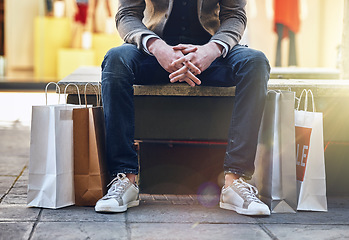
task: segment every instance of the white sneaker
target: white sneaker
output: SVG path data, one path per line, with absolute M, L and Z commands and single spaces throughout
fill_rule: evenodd
M 243 178 L 235 179 L 232 184 L 228 187 L 222 188 L 220 200 L 220 208 L 236 211 L 237 213 L 245 215 L 270 215 L 270 211 L 267 205 L 257 198 L 258 190 L 253 186 L 245 182 Z
M 95 206 L 95 212 L 125 212 L 128 208 L 140 205 L 139 204 L 139 188 L 128 179 L 125 174 L 121 173 L 111 181 L 111 183 L 107 186 L 111 185 L 111 186 L 106 195 L 99 200 L 97 202 Z

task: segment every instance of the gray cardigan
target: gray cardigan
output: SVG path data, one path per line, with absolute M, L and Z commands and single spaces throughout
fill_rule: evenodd
M 142 37 L 149 35 L 155 35 L 162 37 L 164 27 L 172 10 L 173 0 L 118 0 L 119 4 L 118 11 L 115 17 L 117 30 L 125 42 L 137 45 L 138 49 L 142 49 Z M 230 49 L 239 42 L 246 26 L 247 21 L 245 9 L 246 0 L 197 0 L 198 12 L 199 20 L 204 29 L 212 35 L 211 40 L 218 40 L 227 44 Z

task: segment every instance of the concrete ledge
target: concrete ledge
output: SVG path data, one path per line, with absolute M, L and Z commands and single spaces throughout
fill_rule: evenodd
M 309 68 L 289 67 L 273 67 L 271 70 L 270 78 L 273 79 L 339 79 L 340 73 L 341 72 L 337 69 L 321 68 Z

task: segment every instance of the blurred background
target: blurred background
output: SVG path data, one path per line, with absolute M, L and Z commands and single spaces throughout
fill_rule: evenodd
M 18 103 L 18 105 L 33 104 L 41 99 L 40 104 L 45 100 L 43 96 L 37 98 L 32 95 L 24 95 L 23 91 L 28 94 L 43 90 L 44 84 L 51 81 L 59 81 L 80 66 L 100 66 L 106 51 L 112 47 L 117 46 L 123 43 L 116 30 L 114 18 L 117 8 L 117 0 L 0 0 L 0 102 L 0 121 L 9 117 L 4 111 L 6 99 L 13 97 L 11 104 Z M 323 68 L 336 71 L 340 68 L 341 58 L 341 48 L 345 0 L 249 0 L 246 10 L 248 15 L 248 25 L 241 43 L 263 51 L 269 59 L 272 67 L 301 68 Z M 15 96 L 4 92 L 18 92 L 19 90 L 23 92 Z M 12 104 L 11 109 L 17 109 Z M 17 115 L 22 111 L 16 111 Z
M 12 81 L 45 82 L 62 78 L 80 65 L 100 65 L 105 53 L 109 48 L 123 43 L 116 32 L 114 18 L 117 7 L 117 0 L 89 0 L 87 9 L 83 6 L 87 0 L 0 0 L 0 33 L 1 37 L 0 52 L 0 71 L 1 81 Z M 338 68 L 341 54 L 341 44 L 343 25 L 344 0 L 298 0 L 294 10 L 284 2 L 284 7 L 298 16 L 299 22 L 295 31 L 295 51 L 297 58 L 297 63 L 291 66 L 305 67 Z M 279 50 L 281 57 L 279 64 L 276 63 L 277 45 L 279 38 L 275 24 L 277 13 L 283 10 L 276 6 L 275 0 L 249 0 L 247 8 L 248 20 L 248 27 L 242 42 L 265 53 L 273 66 L 290 66 L 288 62 L 290 39 L 285 30 Z

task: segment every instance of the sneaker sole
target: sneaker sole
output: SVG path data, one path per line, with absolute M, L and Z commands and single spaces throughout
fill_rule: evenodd
M 233 205 L 226 203 L 224 203 L 220 202 L 220 208 L 228 210 L 232 210 L 238 213 L 239 214 L 244 215 L 255 216 L 259 215 L 260 216 L 266 216 L 270 215 L 270 211 L 266 212 L 268 211 L 259 210 L 253 211 L 237 207 Z
M 139 200 L 138 200 L 130 202 L 126 205 L 122 206 L 114 206 L 110 207 L 106 206 L 100 207 L 95 207 L 95 211 L 101 213 L 118 213 L 127 211 L 128 208 L 135 207 L 139 205 Z

